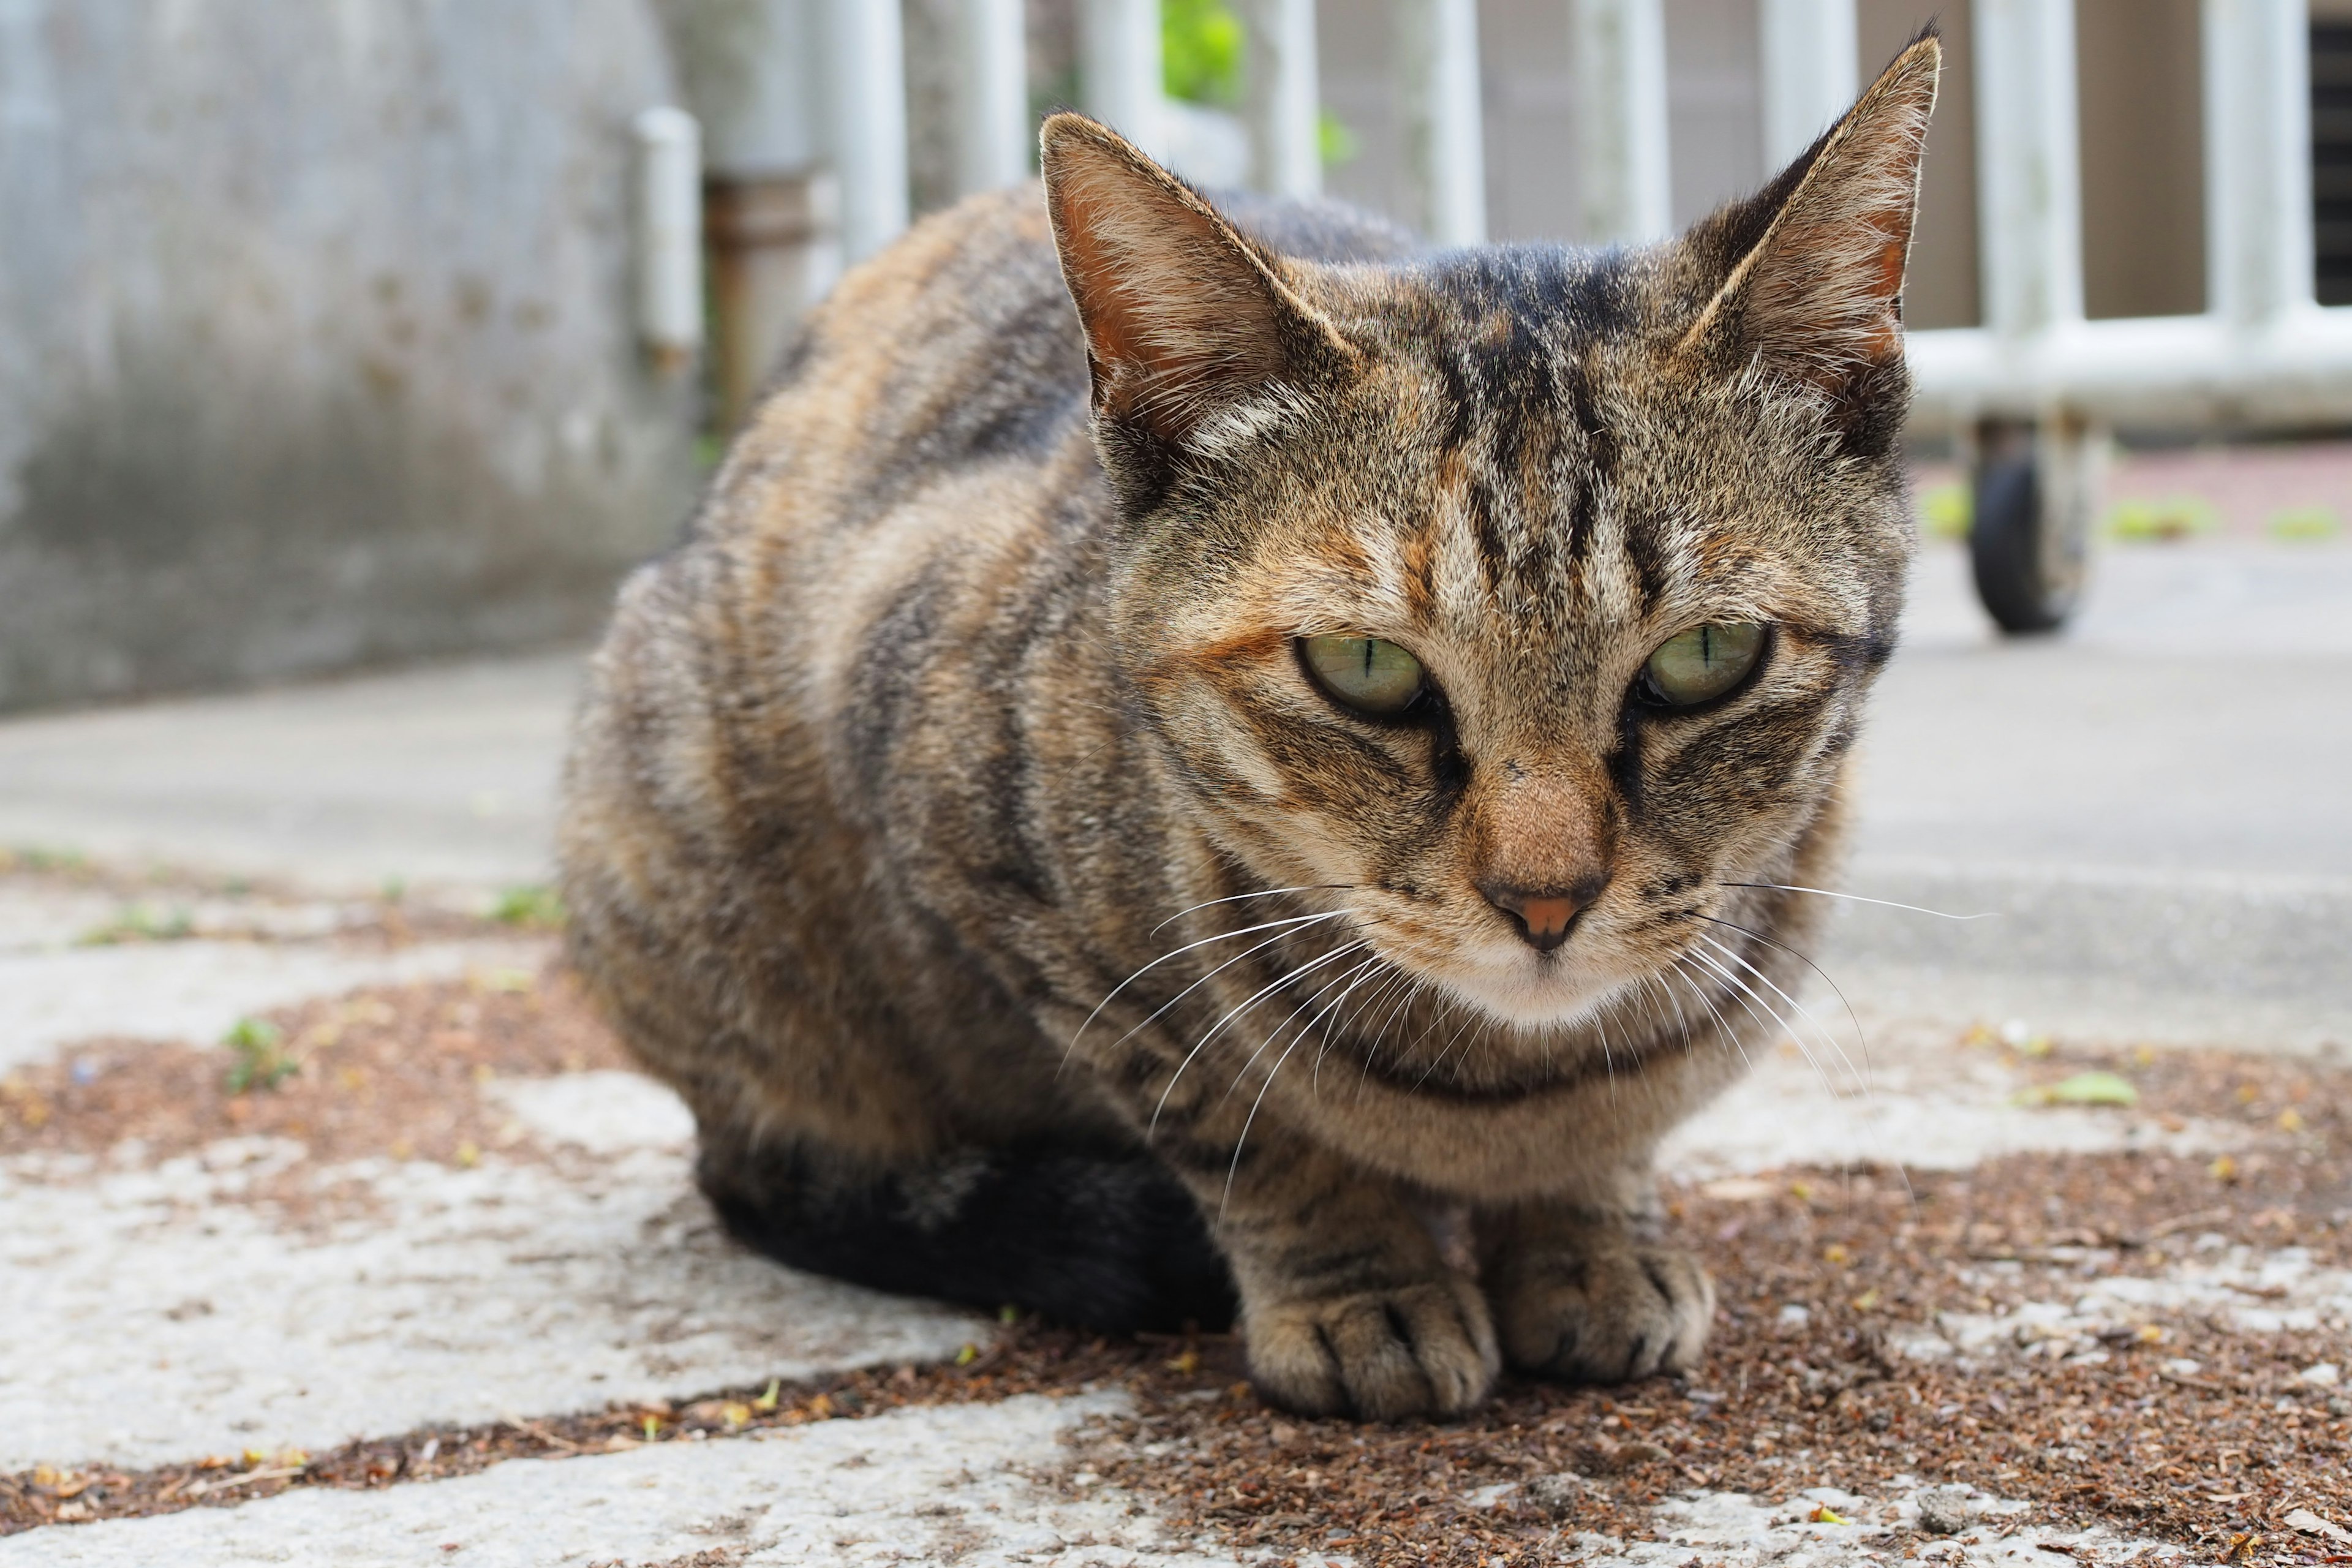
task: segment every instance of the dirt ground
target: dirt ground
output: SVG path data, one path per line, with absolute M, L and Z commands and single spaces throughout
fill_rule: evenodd
M 1792 1170 L 1674 1190 L 1673 1222 L 1717 1275 L 1723 1307 L 1697 1375 L 1601 1391 L 1513 1381 L 1460 1422 L 1372 1426 L 1291 1418 L 1259 1404 L 1231 1338 L 1113 1342 L 1023 1321 L 954 1362 L 709 1391 L 707 1397 L 399 1435 L 313 1455 L 243 1451 L 141 1472 L 36 1469 L 0 1478 L 0 1531 L 237 1502 L 294 1488 L 379 1487 L 480 1469 L 508 1458 L 567 1456 L 861 1416 L 903 1406 L 1109 1386 L 1129 1391 L 1133 1414 L 1097 1421 L 1072 1447 L 1066 1476 L 1116 1484 L 1228 1548 L 1396 1564 L 1557 1561 L 1582 1532 L 1634 1540 L 1654 1531 L 1657 1507 L 1695 1488 L 1777 1499 L 1945 1482 L 2030 1505 L 2024 1512 L 1943 1521 L 1979 1531 L 2100 1524 L 2233 1563 L 2352 1563 L 2352 1430 L 2342 1305 L 2310 1307 L 2311 1285 L 2352 1268 L 2352 1072 L 2326 1061 L 2056 1049 L 2021 1064 L 2061 1099 L 2093 1082 L 2118 1116 L 2164 1124 L 2224 1117 L 2246 1132 L 2238 1151 L 2210 1160 L 2155 1152 L 2008 1156 L 1960 1173 Z M 384 1154 L 457 1164 L 530 1149 L 484 1089 L 498 1079 L 614 1068 L 620 1054 L 561 977 L 530 984 L 476 981 L 386 989 L 280 1010 L 223 1048 L 100 1041 L 0 1081 L 0 1155 L 103 1150 L 134 1138 L 163 1152 L 252 1134 L 306 1140 L 323 1159 Z M 1915 1528 L 1901 1554 L 1932 1553 L 1939 1535 Z M 251 1201 L 299 1206 L 291 1189 L 262 1190 Z

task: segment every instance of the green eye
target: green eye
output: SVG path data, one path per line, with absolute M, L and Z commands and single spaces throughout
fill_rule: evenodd
M 1409 708 L 1426 688 L 1426 675 L 1420 662 L 1402 647 L 1383 639 L 1342 636 L 1304 637 L 1299 644 L 1304 661 L 1317 681 L 1334 700 L 1351 710 L 1372 716 L 1393 716 Z
M 1759 623 L 1708 624 L 1687 629 L 1668 639 L 1653 653 L 1644 668 L 1644 683 L 1654 700 L 1669 707 L 1690 707 L 1719 696 L 1732 689 L 1754 668 L 1764 645 L 1766 627 Z

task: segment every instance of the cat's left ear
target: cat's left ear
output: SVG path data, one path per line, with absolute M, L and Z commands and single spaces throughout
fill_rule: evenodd
M 1330 368 L 1356 359 L 1357 352 L 1281 279 L 1276 263 L 1240 235 L 1202 197 L 1115 132 L 1083 116 L 1062 112 L 1044 123 L 1041 163 L 1060 265 L 1087 336 L 1097 414 L 1118 428 L 1179 448 L 1216 414 L 1281 386 L 1299 389 Z
M 1811 384 L 1841 405 L 1873 399 L 1879 388 L 1892 389 L 1902 365 L 1901 292 L 1917 202 L 1920 161 L 1940 68 L 1941 42 L 1929 31 L 1900 54 L 1848 113 L 1757 199 L 1699 226 L 1684 242 L 1687 258 L 1703 264 L 1706 250 L 1728 248 L 1734 236 L 1769 218 L 1681 342 L 1719 363 L 1761 365 L 1767 372 Z

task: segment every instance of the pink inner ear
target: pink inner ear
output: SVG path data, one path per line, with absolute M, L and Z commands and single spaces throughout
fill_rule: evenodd
M 1215 412 L 1283 378 L 1289 368 L 1286 330 L 1313 324 L 1315 319 L 1225 222 L 1170 175 L 1098 125 L 1060 130 L 1048 122 L 1045 173 L 1063 269 L 1080 312 L 1095 369 L 1097 406 L 1107 417 L 1138 424 L 1169 440 L 1181 440 Z
M 1889 238 L 1881 246 L 1876 259 L 1875 296 L 1887 303 L 1877 314 L 1876 329 L 1866 340 L 1866 353 L 1874 360 L 1885 360 L 1899 354 L 1902 348 L 1897 317 L 1893 305 L 1901 289 L 1907 260 L 1907 247 L 1902 239 Z
M 1746 349 L 1796 378 L 1833 391 L 1864 366 L 1889 363 L 1902 353 L 1899 300 L 1915 213 L 1917 169 L 1935 93 L 1939 47 L 1930 38 L 1914 46 L 1866 92 L 1790 195 L 1761 245 L 1735 273 L 1693 331 L 1693 339 L 1729 324 L 1717 310 L 1726 306 Z

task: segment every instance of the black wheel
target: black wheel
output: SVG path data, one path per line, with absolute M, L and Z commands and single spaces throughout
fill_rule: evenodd
M 2075 608 L 2085 577 L 2091 499 L 2076 442 L 2037 440 L 2029 429 L 1989 430 L 1981 435 L 1974 480 L 1969 542 L 1975 583 L 1982 605 L 2003 631 L 2013 635 L 2046 633 L 2061 627 Z

